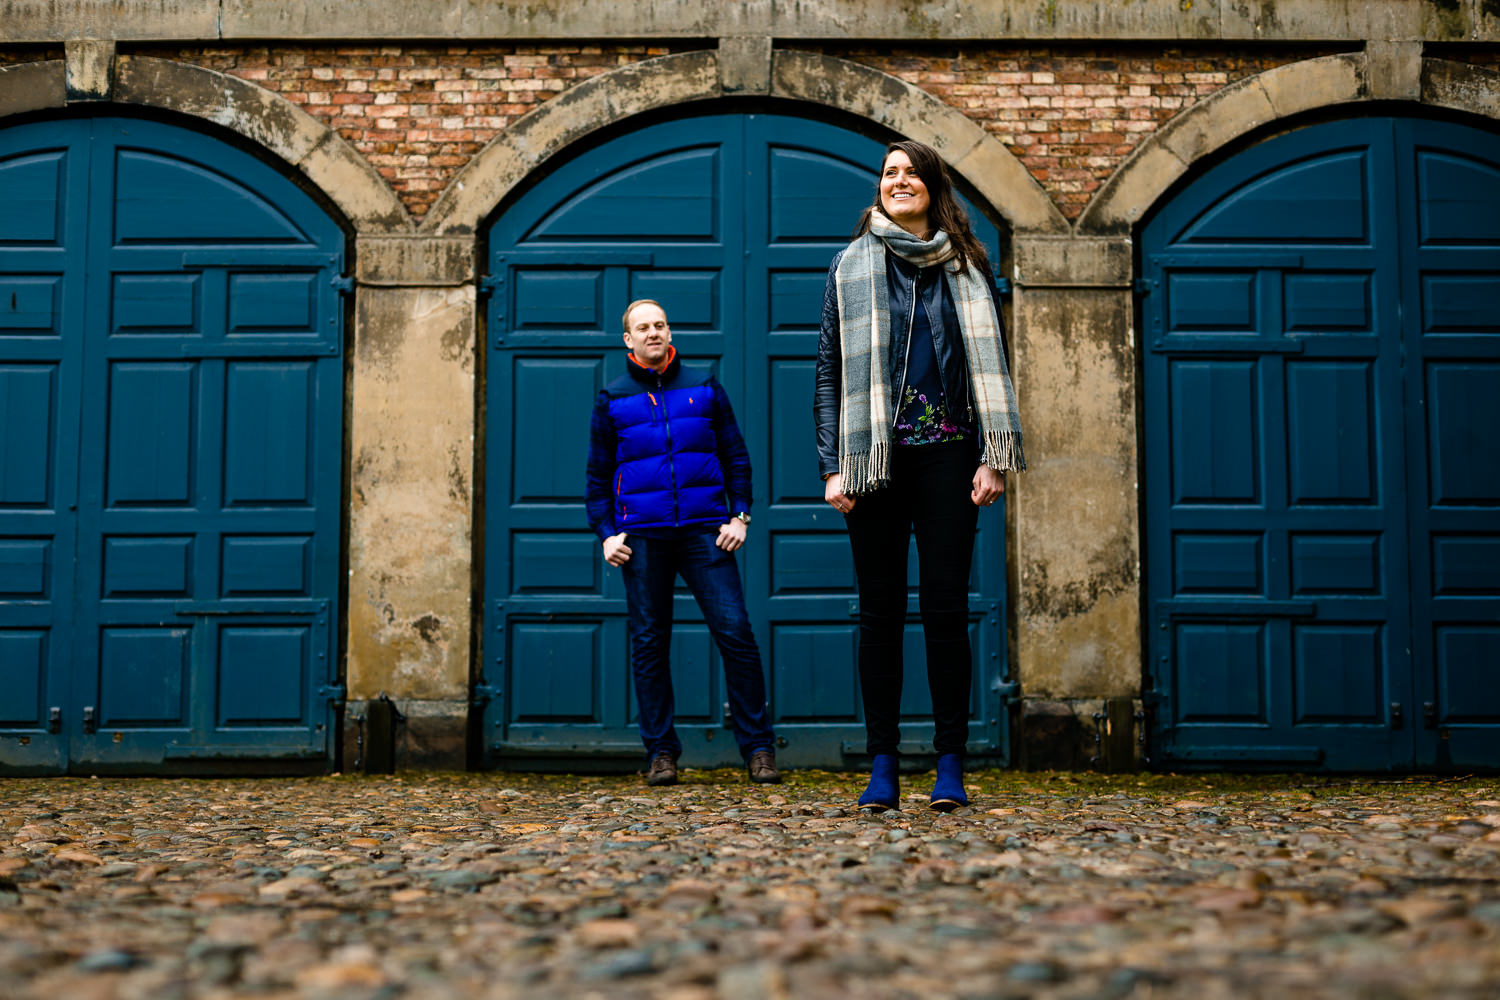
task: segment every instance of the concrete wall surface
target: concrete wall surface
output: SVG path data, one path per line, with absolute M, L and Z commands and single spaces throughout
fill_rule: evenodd
M 8 0 L 0 4 L 0 42 L 54 42 L 78 38 L 126 40 L 492 39 L 535 40 L 582 38 L 710 38 L 760 36 L 782 39 L 881 39 L 891 41 L 1038 39 L 1316 41 L 1345 38 L 1407 39 L 1433 41 L 1494 41 L 1500 38 L 1500 14 L 1488 0 L 1071 0 L 1062 3 L 1031 0 L 898 0 L 886 4 L 857 0 L 637 0 L 630 2 L 490 2 L 414 3 L 409 0 L 113 0 Z

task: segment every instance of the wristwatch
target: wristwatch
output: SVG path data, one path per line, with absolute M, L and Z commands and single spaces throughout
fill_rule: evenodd
M 740 521 L 747 527 L 750 525 L 752 519 L 750 513 L 742 511 L 735 514 L 734 517 Z

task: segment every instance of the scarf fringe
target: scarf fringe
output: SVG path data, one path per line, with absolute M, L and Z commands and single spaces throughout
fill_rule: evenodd
M 840 471 L 843 493 L 851 496 L 869 493 L 889 483 L 889 445 L 883 441 L 873 445 L 869 451 L 840 454 Z
M 1026 465 L 1021 434 L 1012 430 L 986 431 L 983 436 L 984 450 L 984 464 L 997 471 L 1026 470 Z

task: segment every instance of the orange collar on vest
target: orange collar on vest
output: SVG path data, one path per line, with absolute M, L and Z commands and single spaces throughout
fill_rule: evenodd
M 676 357 L 676 350 L 674 345 L 668 345 L 668 353 L 659 367 L 654 367 L 646 365 L 636 358 L 633 352 L 628 354 L 628 360 L 641 368 L 655 371 L 659 374 L 663 373 L 669 368 Z

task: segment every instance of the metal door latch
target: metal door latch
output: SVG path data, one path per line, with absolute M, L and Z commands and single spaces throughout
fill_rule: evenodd
M 1393 702 L 1389 704 L 1390 718 L 1390 729 L 1401 729 L 1404 723 L 1403 706 L 1400 702 Z
M 97 732 L 97 725 L 96 712 L 94 706 L 88 706 L 83 709 L 83 733 L 90 734 Z
M 48 721 L 48 732 L 52 734 L 59 734 L 62 729 L 62 708 L 54 706 L 49 708 Z

